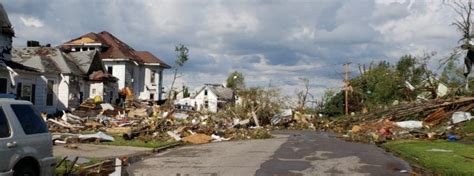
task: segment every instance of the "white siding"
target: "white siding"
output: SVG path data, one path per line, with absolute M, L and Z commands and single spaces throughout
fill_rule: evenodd
M 140 75 L 140 68 L 136 65 L 134 65 L 130 64 L 131 68 L 132 68 L 133 76 L 133 83 L 132 83 L 135 96 L 139 97 L 139 96 L 142 91 L 140 88 L 140 83 L 142 87 L 144 83 L 139 80 L 144 78 L 139 76 L 143 76 L 144 75 Z
M 205 101 L 208 101 L 208 108 L 207 110 L 211 112 L 217 112 L 217 97 L 213 92 L 208 90 L 208 94 L 206 97 L 205 92 L 205 90 L 202 90 L 195 98 L 195 102 L 197 106 L 196 109 L 199 110 L 197 111 L 204 110 L 205 105 Z M 193 104 L 192 106 L 194 106 Z
M 89 96 L 90 94 L 89 98 L 94 98 L 95 96 L 99 96 L 104 99 L 103 94 L 104 87 L 102 82 L 95 82 L 90 84 L 90 91 Z
M 57 76 L 51 76 L 53 75 L 49 76 L 46 76 L 38 77 L 37 82 L 36 88 L 37 92 L 36 96 L 38 105 L 40 105 L 44 112 L 50 113 L 54 113 L 58 110 L 62 110 L 62 108 L 67 108 L 61 106 L 63 105 L 59 102 L 58 97 L 58 93 L 59 89 L 58 88 L 59 80 Z M 54 81 L 53 88 L 53 104 L 52 106 L 48 106 L 46 105 L 47 85 L 47 81 L 50 80 Z
M 139 76 L 143 79 L 140 80 L 144 83 L 140 84 L 144 87 L 141 90 L 140 95 L 140 99 L 147 100 L 151 99 L 150 98 L 150 94 L 154 93 L 154 99 L 152 100 L 160 100 L 161 98 L 160 93 L 162 92 L 159 90 L 160 84 L 160 73 L 162 73 L 161 68 L 149 67 L 140 67 L 143 71 L 140 73 L 144 76 Z M 152 82 L 151 78 L 154 71 L 155 73 L 155 78 Z
M 142 67 L 140 67 L 139 70 L 139 90 L 137 91 L 141 91 L 139 93 L 139 99 L 148 100 L 149 98 L 149 94 L 147 88 L 147 77 L 149 76 L 147 72 L 149 72 L 148 68 Z
M 162 99 L 163 89 L 162 91 L 163 83 L 162 85 L 163 81 L 163 70 L 160 70 L 158 78 L 158 100 L 161 100 Z
M 51 110 L 46 107 L 46 85 L 47 85 L 46 83 L 48 78 L 47 78 L 44 76 L 38 76 L 38 78 L 36 80 L 36 100 L 35 105 L 40 111 L 50 113 L 55 113 L 50 111 L 54 111 L 55 110 Z M 57 80 L 54 81 L 57 82 Z M 53 109 L 55 109 L 54 107 Z
M 104 61 L 105 68 L 106 68 L 107 70 L 110 65 L 112 68 L 112 75 L 119 79 L 117 83 L 118 85 L 119 90 L 125 87 L 125 82 L 127 78 L 126 77 L 126 69 L 125 62 L 118 62 L 108 61 Z
M 69 99 L 69 77 L 68 75 L 64 75 L 60 80 L 57 92 L 58 92 L 58 99 L 59 101 L 57 107 L 59 109 L 65 109 L 68 107 Z
M 151 66 L 146 66 L 142 65 L 138 66 L 133 63 L 127 62 L 105 61 L 104 60 L 104 64 L 107 69 L 110 65 L 113 69 L 112 74 L 119 79 L 117 83 L 119 90 L 127 86 L 133 89 L 135 96 L 142 100 L 150 100 L 150 94 L 153 93 L 154 95 L 154 100 L 161 100 L 162 94 L 161 88 L 163 79 L 162 76 L 163 70 L 161 67 Z M 152 70 L 156 70 L 155 79 L 155 85 L 150 81 Z M 90 97 L 94 97 L 91 94 Z

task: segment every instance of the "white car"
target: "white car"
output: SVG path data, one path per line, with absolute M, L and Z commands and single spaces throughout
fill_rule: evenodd
M 9 175 L 17 176 L 15 175 L 46 176 L 54 175 L 56 160 L 53 156 L 53 150 L 51 137 L 46 124 L 41 117 L 39 111 L 30 103 L 31 102 L 4 98 L 0 98 L 0 176 Z

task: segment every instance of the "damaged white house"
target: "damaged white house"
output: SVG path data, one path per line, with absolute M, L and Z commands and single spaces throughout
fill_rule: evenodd
M 81 54 L 66 54 L 57 48 L 39 46 L 39 42 L 29 41 L 28 47 L 12 49 L 12 38 L 14 34 L 11 24 L 5 11 L 0 3 L 0 19 L 2 30 L 0 40 L 0 46 L 2 49 L 0 61 L 0 94 L 8 94 L 19 99 L 31 101 L 40 111 L 51 113 L 58 111 L 77 107 L 82 100 L 93 96 L 94 89 L 94 85 L 98 83 L 113 86 L 117 79 L 107 74 L 102 62 L 97 52 L 93 51 Z
M 116 78 L 107 73 L 96 51 L 92 51 L 79 54 L 65 54 L 58 48 L 35 46 L 29 46 L 25 48 L 14 48 L 12 52 L 12 61 L 34 69 L 36 72 L 25 74 L 18 74 L 15 78 L 17 84 L 15 93 L 17 98 L 30 101 L 40 110 L 48 113 L 52 113 L 59 110 L 77 108 L 84 99 L 91 98 L 95 96 L 101 96 L 105 102 L 110 102 L 111 98 L 109 94 L 103 93 L 104 90 L 116 90 Z
M 136 97 L 142 100 L 150 100 L 155 101 L 162 100 L 162 94 L 163 70 L 171 67 L 149 52 L 145 51 L 137 51 L 108 32 L 105 31 L 97 33 L 88 33 L 78 38 L 69 41 L 60 46 L 62 50 L 68 53 L 77 53 L 89 51 L 100 51 L 100 56 L 108 72 L 109 73 L 118 78 L 118 88 L 121 89 L 127 87 L 132 89 Z
M 233 103 L 234 99 L 234 94 L 232 89 L 225 87 L 220 84 L 206 84 L 200 89 L 199 89 L 195 95 L 188 98 L 184 98 L 179 100 L 174 103 L 179 106 L 192 106 L 195 110 L 200 111 L 218 112 L 222 108 L 229 103 Z

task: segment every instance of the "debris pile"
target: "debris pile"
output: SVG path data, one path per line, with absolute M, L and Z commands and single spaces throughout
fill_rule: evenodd
M 338 119 L 332 122 L 326 121 L 318 121 L 319 128 L 343 133 L 345 138 L 350 140 L 368 142 L 381 142 L 392 139 L 411 139 L 415 138 L 432 139 L 449 138 L 449 136 L 455 136 L 457 140 L 464 135 L 457 132 L 456 128 L 465 121 L 469 121 L 473 118 L 469 112 L 474 108 L 474 97 L 464 97 L 450 100 L 433 100 L 421 103 L 405 104 L 392 107 L 391 108 L 358 116 L 354 116 Z
M 192 111 L 180 111 L 173 109 L 164 109 L 157 105 L 150 105 L 137 101 L 130 101 L 129 99 L 124 107 L 101 102 L 100 100 L 90 99 L 83 102 L 78 108 L 71 112 L 64 112 L 57 117 L 53 118 L 48 118 L 47 121 L 50 131 L 53 135 L 53 140 L 56 144 L 61 143 L 66 144 L 78 142 L 93 142 L 114 141 L 114 137 L 120 137 L 126 140 L 137 138 L 141 140 L 180 141 L 197 144 L 208 143 L 214 141 L 221 141 L 247 139 L 260 139 L 272 137 L 268 128 L 257 127 L 253 126 L 250 119 L 226 118 L 222 118 L 218 117 L 214 114 L 210 114 Z

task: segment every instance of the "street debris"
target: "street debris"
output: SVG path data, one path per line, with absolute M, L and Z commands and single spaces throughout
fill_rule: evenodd
M 409 139 L 445 139 L 451 141 L 456 141 L 470 134 L 462 134 L 457 130 L 459 126 L 468 121 L 473 119 L 469 111 L 474 109 L 474 97 L 461 97 L 452 99 L 435 99 L 420 103 L 416 102 L 410 103 L 403 103 L 364 114 L 360 114 L 355 116 L 347 116 L 343 118 L 339 118 L 332 121 L 323 119 L 317 119 L 315 123 L 316 127 L 320 130 L 324 130 L 333 131 L 344 134 L 343 137 L 348 140 L 355 141 L 378 143 L 386 140 Z
M 262 139 L 271 137 L 269 125 L 261 126 L 256 119 L 258 119 L 257 114 L 244 118 L 237 116 L 227 117 L 217 113 L 201 112 L 190 110 L 178 110 L 172 107 L 163 107 L 140 101 L 132 97 L 134 93 L 129 89 L 122 90 L 126 96 L 125 101 L 120 104 L 103 103 L 101 98 L 88 99 L 82 102 L 79 107 L 69 112 L 64 111 L 56 115 L 56 117 L 45 119 L 53 136 L 53 140 L 54 144 L 63 144 L 67 145 L 82 142 L 100 142 L 115 141 L 115 138 L 122 138 L 126 140 L 136 139 L 147 141 L 151 140 L 164 141 L 181 141 L 194 144 L 200 144 L 232 140 L 255 139 Z M 296 124 L 305 124 L 308 126 L 315 126 L 308 121 L 310 116 L 299 113 L 296 121 L 293 115 L 292 109 L 283 110 L 281 114 L 290 120 L 284 123 L 274 124 L 276 126 L 283 124 L 293 126 Z
M 471 120 L 473 118 L 469 112 L 455 112 L 452 116 L 452 123 L 455 124 L 469 120 Z

